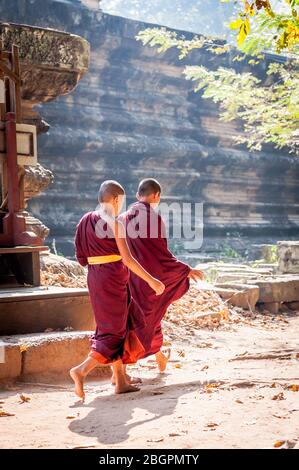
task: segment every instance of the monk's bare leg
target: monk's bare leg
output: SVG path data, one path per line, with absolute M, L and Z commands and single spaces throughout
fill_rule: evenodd
M 169 348 L 165 350 L 165 352 L 164 354 L 161 350 L 157 353 L 155 355 L 159 370 L 161 373 L 164 372 L 167 366 L 167 364 L 170 358 L 171 351 Z
M 70 370 L 70 375 L 73 380 L 75 384 L 75 394 L 84 401 L 85 397 L 84 386 L 84 380 L 85 378 L 88 374 L 92 370 L 99 365 L 99 362 L 95 359 L 91 357 L 87 357 L 82 363 L 75 367 Z
M 117 394 L 135 392 L 140 390 L 139 388 L 129 383 L 126 379 L 123 364 L 121 360 L 117 361 L 112 364 L 113 371 L 113 374 L 115 378 L 115 393 Z
M 134 385 L 135 384 L 137 384 L 142 383 L 142 379 L 139 377 L 132 377 L 128 375 L 126 368 L 128 366 L 124 365 L 123 364 L 124 370 L 124 372 L 126 379 L 127 382 Z M 114 385 L 116 384 L 114 375 L 113 373 L 111 380 L 112 385 Z

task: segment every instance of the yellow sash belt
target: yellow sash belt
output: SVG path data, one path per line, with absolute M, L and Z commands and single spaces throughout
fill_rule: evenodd
M 89 265 L 100 264 L 104 264 L 121 260 L 123 258 L 119 255 L 113 254 L 111 255 L 99 256 L 89 257 L 87 258 L 88 262 Z

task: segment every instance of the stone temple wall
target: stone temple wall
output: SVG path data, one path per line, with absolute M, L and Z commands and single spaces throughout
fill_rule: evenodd
M 212 69 L 220 65 L 236 67 L 240 70 L 250 70 L 247 64 L 232 62 L 232 56 L 215 56 L 205 50 L 194 51 L 188 59 L 179 62 L 175 50 L 159 56 L 155 50 L 143 46 L 134 39 L 138 31 L 146 27 L 144 23 L 105 14 L 95 9 L 94 2 L 58 0 L 0 0 L 0 20 L 55 28 L 81 35 L 91 43 L 91 58 L 89 71 L 73 93 L 40 107 L 38 111 L 51 126 L 50 131 L 39 138 L 39 157 L 41 164 L 54 173 L 55 181 L 42 195 L 31 202 L 31 209 L 50 229 L 58 250 L 69 255 L 73 254 L 72 240 L 76 223 L 84 212 L 95 208 L 97 191 L 101 180 L 109 178 L 117 179 L 126 187 L 130 203 L 135 193 L 138 180 L 143 177 L 154 176 L 163 184 L 165 200 L 187 202 L 204 202 L 204 240 L 202 251 L 216 250 L 219 243 L 229 233 L 244 241 L 243 248 L 247 244 L 296 238 L 299 234 L 299 161 L 284 151 L 275 151 L 270 145 L 261 152 L 251 153 L 244 147 L 233 145 L 232 136 L 242 131 L 240 123 L 224 123 L 219 120 L 217 106 L 193 92 L 192 84 L 184 79 L 181 71 L 186 63 L 206 65 Z M 263 77 L 264 71 L 260 64 L 259 74 Z

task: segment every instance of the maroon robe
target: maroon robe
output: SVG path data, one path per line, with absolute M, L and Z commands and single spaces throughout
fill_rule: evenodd
M 155 292 L 149 287 L 147 283 L 131 272 L 129 285 L 133 296 L 141 307 L 145 316 L 146 325 L 142 327 L 137 328 L 136 332 L 145 349 L 144 357 L 157 353 L 161 349 L 163 342 L 163 335 L 161 326 L 161 322 L 170 304 L 182 297 L 189 290 L 189 280 L 188 275 L 190 271 L 190 267 L 176 259 L 174 255 L 169 251 L 165 234 L 165 227 L 160 215 L 155 212 L 148 203 L 141 202 L 137 202 L 128 210 L 125 216 L 127 231 L 127 240 L 132 254 L 147 271 L 165 284 L 165 290 L 162 295 L 156 296 Z M 134 233 L 134 225 L 140 235 L 136 238 Z M 144 223 L 146 219 L 147 224 L 147 228 L 144 232 Z M 154 236 L 151 236 L 150 230 L 152 229 Z
M 134 363 L 144 354 L 144 350 L 135 332 L 136 328 L 144 325 L 144 317 L 142 312 L 131 296 L 128 284 L 129 276 L 129 269 L 120 261 L 103 264 L 88 265 L 88 275 L 87 279 L 89 292 L 97 329 L 92 337 L 92 350 L 90 355 L 105 365 L 121 358 L 125 364 Z M 101 256 L 115 254 L 120 254 L 114 237 L 101 238 L 96 235 L 96 224 L 101 223 L 107 227 L 101 218 L 98 212 L 89 212 L 83 216 L 77 227 L 75 238 L 76 256 L 82 267 L 88 264 L 87 257 Z

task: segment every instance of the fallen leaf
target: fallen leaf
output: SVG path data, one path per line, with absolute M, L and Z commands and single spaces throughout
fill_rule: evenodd
M 257 420 L 253 419 L 254 420 L 244 422 L 245 425 L 253 425 L 257 423 Z
M 67 416 L 66 419 L 74 419 L 77 417 L 73 416 Z
M 219 426 L 219 424 L 217 423 L 211 422 L 207 424 L 206 427 L 213 428 Z
M 227 309 L 222 309 L 224 310 L 220 310 L 220 312 L 219 312 L 223 320 L 228 321 L 230 319 L 229 312 Z
M 207 370 L 209 367 L 210 366 L 206 365 L 202 367 L 201 371 Z
M 162 395 L 165 393 L 161 391 L 154 391 L 153 390 L 152 395 Z
M 286 441 L 276 441 L 273 447 L 277 448 L 280 447 L 285 444 Z
M 240 400 L 239 399 L 235 400 L 236 402 L 237 403 L 242 404 L 244 403 Z
M 71 449 L 80 449 L 91 448 L 96 447 L 96 444 L 88 444 L 87 445 L 83 445 L 73 446 L 69 448 Z
M 20 399 L 20 403 L 26 403 L 30 401 L 31 399 L 31 398 L 26 396 L 22 394 L 21 393 L 19 397 Z
M 3 411 L 5 410 L 0 410 L 0 417 L 7 417 L 14 416 L 16 415 Z
M 196 347 L 201 348 L 211 348 L 213 347 L 213 343 L 199 343 L 201 344 L 197 344 Z
M 175 364 L 175 368 L 181 369 L 180 368 L 182 367 L 181 364 Z
M 161 439 L 149 439 L 145 442 L 151 442 L 156 443 L 164 441 L 164 438 L 159 438 Z
M 206 384 L 206 388 L 211 389 L 217 388 L 221 385 L 218 383 L 211 383 L 207 385 Z
M 283 392 L 282 392 L 278 393 L 279 394 L 273 396 L 272 399 L 273 400 L 284 400 L 285 398 Z
M 269 388 L 276 388 L 276 383 L 272 383 L 271 387 Z

